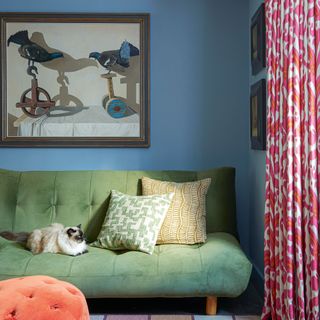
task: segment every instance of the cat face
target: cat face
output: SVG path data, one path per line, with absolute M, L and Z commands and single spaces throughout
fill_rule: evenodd
M 81 224 L 77 225 L 79 226 L 74 227 L 70 227 L 66 229 L 67 234 L 70 240 L 72 240 L 78 243 L 80 243 L 86 240 L 83 231 L 81 229 Z

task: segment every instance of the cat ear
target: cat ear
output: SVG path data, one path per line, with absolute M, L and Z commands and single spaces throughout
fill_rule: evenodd
M 69 237 L 73 235 L 72 234 L 76 232 L 77 231 L 72 228 L 69 228 L 67 231 L 67 233 Z
M 80 223 L 77 227 L 77 228 L 81 229 L 81 225 Z

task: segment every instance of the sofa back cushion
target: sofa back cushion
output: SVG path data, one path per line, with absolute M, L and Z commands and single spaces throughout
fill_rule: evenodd
M 23 231 L 30 231 L 37 228 L 46 226 L 53 222 L 59 222 L 67 226 L 77 225 L 81 223 L 90 242 L 96 239 L 104 219 L 108 206 L 110 195 L 112 189 L 131 195 L 141 195 L 141 178 L 144 176 L 159 180 L 179 182 L 193 181 L 206 178 L 211 178 L 211 184 L 207 194 L 207 232 L 227 232 L 237 236 L 236 225 L 235 188 L 235 168 L 218 168 L 200 172 L 192 171 L 110 171 L 105 170 L 81 171 L 36 171 L 20 172 L 5 170 L 0 170 L 0 230 Z

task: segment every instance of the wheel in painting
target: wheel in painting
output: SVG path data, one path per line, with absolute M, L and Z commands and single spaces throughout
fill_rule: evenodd
M 125 102 L 119 99 L 112 99 L 108 102 L 107 107 L 107 111 L 111 117 L 116 118 L 122 118 L 126 116 L 127 112 L 127 106 Z
M 49 111 L 49 107 L 41 108 L 43 107 L 36 107 L 35 104 L 31 107 L 23 107 L 21 108 L 22 110 L 27 116 L 35 118 L 40 117 L 45 114 Z M 37 87 L 36 91 L 37 95 L 37 101 L 40 102 L 50 102 L 50 97 L 47 91 L 41 88 Z M 31 97 L 32 90 L 33 89 L 29 88 L 22 94 L 20 101 L 22 103 L 28 103 L 32 104 L 32 102 L 34 102 Z

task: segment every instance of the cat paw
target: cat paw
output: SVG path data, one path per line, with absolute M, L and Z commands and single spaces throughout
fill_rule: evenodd
M 88 253 L 88 250 L 84 250 L 86 251 L 80 252 L 78 253 L 73 256 L 78 256 L 83 254 Z

